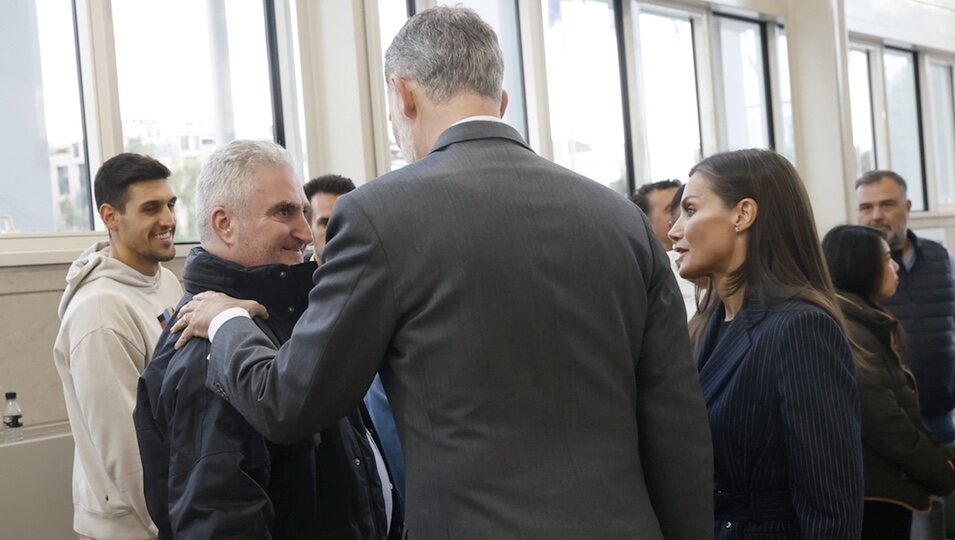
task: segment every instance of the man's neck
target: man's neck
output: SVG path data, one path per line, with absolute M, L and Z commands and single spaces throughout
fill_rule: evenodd
M 420 148 L 423 156 L 433 148 L 437 140 L 443 132 L 456 123 L 467 118 L 475 116 L 489 116 L 500 117 L 499 105 L 494 104 L 492 100 L 482 96 L 467 95 L 457 97 L 446 103 L 432 108 L 429 112 L 430 119 L 428 125 L 424 127 Z
M 153 277 L 158 273 L 160 265 L 158 261 L 145 258 L 120 244 L 110 243 L 110 256 L 142 274 L 145 276 Z
M 911 254 L 914 249 L 914 246 L 909 236 L 906 231 L 902 238 L 901 244 L 898 246 L 893 246 L 893 249 L 901 251 L 903 258 L 908 258 Z

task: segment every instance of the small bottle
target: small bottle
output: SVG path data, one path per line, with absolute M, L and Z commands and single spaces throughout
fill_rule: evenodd
M 4 427 L 3 434 L 3 439 L 5 443 L 21 441 L 23 437 L 22 432 L 22 411 L 16 399 L 16 392 L 5 392 L 6 403 L 3 415 L 3 423 Z

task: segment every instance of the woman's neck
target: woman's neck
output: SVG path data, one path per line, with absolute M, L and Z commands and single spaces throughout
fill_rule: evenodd
M 723 303 L 725 312 L 724 321 L 732 321 L 742 308 L 745 297 L 745 286 L 730 287 L 727 276 L 722 276 L 718 278 L 714 277 L 714 281 L 716 284 L 716 291 Z

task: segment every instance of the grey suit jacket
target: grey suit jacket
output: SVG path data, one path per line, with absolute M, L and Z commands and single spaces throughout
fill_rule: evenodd
M 406 522 L 409 538 L 436 539 L 706 539 L 713 535 L 711 441 L 704 404 L 691 356 L 682 300 L 666 256 L 638 207 L 611 190 L 535 155 L 513 129 L 499 122 L 474 121 L 447 128 L 428 156 L 340 198 L 330 222 L 324 265 L 317 271 L 308 306 L 288 342 L 277 351 L 251 321 L 240 317 L 224 324 L 213 342 L 207 384 L 225 397 L 263 434 L 278 442 L 293 440 L 328 426 L 357 406 L 379 368 L 393 408 L 406 460 Z

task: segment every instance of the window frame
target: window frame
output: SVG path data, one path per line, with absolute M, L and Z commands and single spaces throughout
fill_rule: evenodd
M 653 181 L 664 179 L 651 179 L 650 164 L 650 149 L 648 143 L 648 125 L 645 112 L 647 106 L 644 91 L 644 70 L 641 62 L 637 61 L 641 57 L 642 46 L 639 16 L 644 13 L 684 20 L 690 22 L 691 28 L 700 151 L 703 157 L 717 151 L 718 145 L 715 110 L 713 106 L 712 67 L 709 61 L 709 31 L 710 13 L 704 9 L 638 0 L 631 0 L 624 4 L 629 12 L 625 15 L 630 22 L 630 29 L 624 32 L 627 43 L 627 62 L 633 82 L 628 99 L 632 104 L 630 118 L 633 125 L 633 159 L 635 166 L 635 176 Z M 632 185 L 630 191 L 634 191 L 638 186 Z
M 924 173 L 926 177 L 932 204 L 931 210 L 935 213 L 948 216 L 955 215 L 955 204 L 946 205 L 947 210 L 942 210 L 942 205 L 939 199 L 939 188 L 940 174 L 936 157 L 938 142 L 936 138 L 936 114 L 933 101 L 930 69 L 934 66 L 946 67 L 950 69 L 953 86 L 952 106 L 955 107 L 955 53 L 944 53 L 932 51 L 923 51 L 919 54 L 920 74 L 924 77 L 920 86 L 921 90 L 922 116 Z
M 107 158 L 123 152 L 125 147 L 121 119 L 112 13 L 112 0 L 71 0 L 77 63 L 80 79 L 81 118 L 85 139 L 85 149 L 92 230 L 80 232 L 55 232 L 0 234 L 0 268 L 11 267 L 68 263 L 91 244 L 108 238 L 95 206 L 93 190 L 94 173 Z M 298 45 L 291 42 L 289 29 L 291 24 L 290 3 L 298 0 L 261 0 L 266 24 L 265 32 L 273 116 L 273 139 L 287 148 L 302 148 L 304 143 L 299 135 L 300 120 L 294 96 L 297 82 L 291 48 Z M 177 257 L 184 257 L 197 242 L 177 242 Z M 308 77 L 311 67 L 302 62 L 302 78 Z
M 885 74 L 884 73 L 884 55 L 886 50 L 902 52 L 912 55 L 915 79 L 917 112 L 923 196 L 925 208 L 921 210 L 912 210 L 912 217 L 919 219 L 925 219 L 955 215 L 955 210 L 939 211 L 937 171 L 934 156 L 935 142 L 934 138 L 930 86 L 928 82 L 928 65 L 935 58 L 944 58 L 949 55 L 933 53 L 917 47 L 862 35 L 849 34 L 848 49 L 866 51 L 868 55 L 869 74 L 872 106 L 871 117 L 875 142 L 875 165 L 877 169 L 893 170 L 890 147 Z

